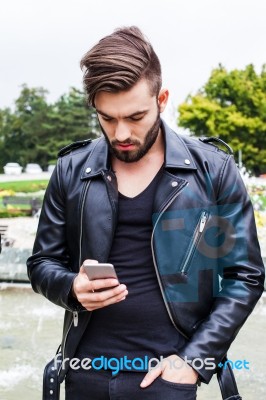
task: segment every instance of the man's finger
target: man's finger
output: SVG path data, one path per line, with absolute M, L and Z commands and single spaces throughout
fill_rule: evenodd
M 114 278 L 107 278 L 103 279 L 98 279 L 90 281 L 90 291 L 105 290 L 113 288 L 118 286 L 119 284 L 118 280 Z
M 88 311 L 92 311 L 97 309 L 105 307 L 109 305 L 114 304 L 121 301 L 126 299 L 127 294 L 127 290 L 126 292 L 122 292 L 122 293 L 118 295 L 108 299 L 104 301 L 97 302 L 93 301 L 93 302 L 88 301 L 83 304 L 82 304 Z
M 101 291 L 97 291 L 97 286 L 96 288 L 92 286 L 90 293 L 87 294 L 88 298 L 92 301 L 97 302 L 102 302 L 106 300 L 110 299 L 122 293 L 127 291 L 127 289 L 126 285 L 122 284 L 121 285 L 114 287 L 116 288 L 111 288 Z
M 100 292 L 94 291 L 96 292 L 89 291 L 91 292 L 83 292 L 78 298 L 81 304 L 89 311 L 91 311 L 95 309 L 104 307 L 108 305 L 113 304 L 122 300 L 127 296 L 128 292 L 126 285 L 122 284 L 114 288 L 106 290 Z
M 140 385 L 140 387 L 144 388 L 150 385 L 154 380 L 160 376 L 162 372 L 161 366 L 160 362 L 156 367 L 152 368 L 145 376 Z

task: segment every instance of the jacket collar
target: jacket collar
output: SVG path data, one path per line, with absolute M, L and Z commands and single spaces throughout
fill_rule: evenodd
M 182 139 L 181 136 L 176 133 L 162 120 L 161 122 L 161 126 L 165 139 L 165 169 L 177 169 L 196 170 L 197 168 L 194 162 L 194 160 L 187 146 Z
M 161 119 L 161 126 L 165 141 L 165 169 L 176 169 L 195 170 L 197 169 L 192 156 L 187 146 L 179 135 L 169 128 L 167 124 Z M 93 146 L 81 175 L 81 179 L 91 178 L 92 177 L 101 174 L 105 171 L 110 169 L 109 155 L 108 150 L 108 145 L 104 137 L 94 140 L 91 145 Z

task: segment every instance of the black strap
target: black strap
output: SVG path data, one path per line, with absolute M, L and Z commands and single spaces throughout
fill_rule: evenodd
M 61 344 L 58 348 L 55 356 L 45 367 L 43 375 L 43 393 L 42 400 L 59 400 L 60 398 L 60 389 L 59 372 L 62 362 L 62 353 L 60 352 Z
M 210 143 L 214 142 L 222 144 L 227 150 L 228 150 L 229 154 L 233 155 L 234 153 L 232 148 L 225 142 L 221 139 L 217 137 L 215 137 L 211 136 L 213 137 L 199 138 L 199 140 L 205 143 Z
M 219 368 L 217 371 L 217 378 L 220 388 L 223 400 L 242 400 L 242 397 L 239 395 L 237 386 L 233 372 L 231 368 L 230 363 L 226 363 L 227 359 L 225 356 L 222 362 L 224 368 Z
M 90 139 L 85 139 L 87 140 L 82 140 L 71 143 L 62 148 L 58 153 L 59 158 L 60 157 L 63 156 L 68 153 L 75 149 L 79 148 L 80 147 L 85 146 L 93 141 Z
M 44 370 L 43 379 L 43 395 L 42 400 L 59 400 L 60 396 L 60 385 L 58 377 L 58 372 L 56 367 L 55 366 L 55 359 L 52 359 L 46 366 Z

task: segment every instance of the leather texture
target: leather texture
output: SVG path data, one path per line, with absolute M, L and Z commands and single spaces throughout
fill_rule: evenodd
M 43 377 L 43 395 L 42 400 L 59 400 L 60 396 L 60 386 L 58 374 L 58 369 L 55 367 L 60 364 L 56 363 L 54 359 L 52 359 L 45 367 Z
M 239 395 L 237 386 L 233 372 L 231 367 L 228 363 L 226 369 L 218 369 L 217 374 L 217 378 L 221 392 L 223 400 L 242 400 L 242 397 Z M 222 361 L 223 364 L 225 364 L 227 360 L 226 356 Z
M 258 301 L 264 289 L 264 268 L 260 253 L 252 206 L 232 156 L 214 146 L 186 136 L 177 135 L 162 120 L 162 129 L 165 139 L 165 161 L 164 170 L 154 200 L 154 230 L 151 244 L 157 277 L 169 316 L 176 328 L 188 339 L 186 344 L 180 351 L 179 357 L 191 359 L 213 357 L 216 365 L 223 359 L 235 337 Z M 68 148 L 66 154 L 62 153 L 50 180 L 45 196 L 32 257 L 28 261 L 28 273 L 33 289 L 66 310 L 62 343 L 63 358 L 72 358 L 91 316 L 71 295 L 72 283 L 84 259 L 93 259 L 107 263 L 117 219 L 118 195 L 116 176 L 110 169 L 107 143 L 103 137 L 76 148 Z M 203 368 L 199 370 L 201 381 L 208 383 L 216 371 Z M 78 326 L 74 327 L 73 312 L 78 312 Z M 209 232 L 210 245 L 204 237 Z M 223 238 L 226 246 L 220 245 Z M 205 231 L 200 232 L 203 224 Z M 62 377 L 66 371 L 61 371 Z

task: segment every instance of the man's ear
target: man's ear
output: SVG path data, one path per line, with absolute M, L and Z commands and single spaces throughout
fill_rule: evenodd
M 169 92 L 168 89 L 162 88 L 159 93 L 158 98 L 158 104 L 160 113 L 162 113 L 164 110 L 167 104 L 169 96 Z

